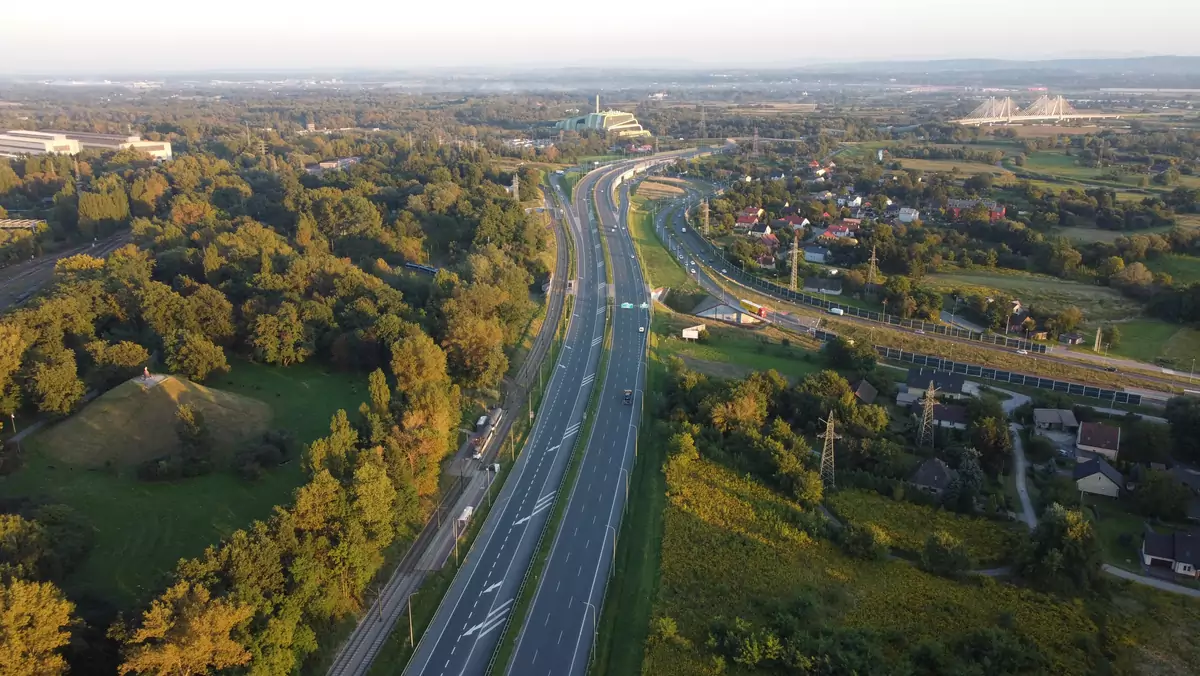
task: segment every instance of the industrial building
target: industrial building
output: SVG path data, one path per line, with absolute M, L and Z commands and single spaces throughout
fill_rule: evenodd
M 15 130 L 0 134 L 0 156 L 13 157 L 24 155 L 57 154 L 75 154 L 79 152 L 81 147 L 78 141 L 68 138 L 62 134 L 32 131 Z
M 645 130 L 631 113 L 613 110 L 600 111 L 599 95 L 596 100 L 596 109 L 594 113 L 565 119 L 555 124 L 556 128 L 576 132 L 590 130 L 613 135 L 622 138 L 633 138 L 651 135 L 649 131 Z
M 34 131 L 26 130 L 11 130 L 0 134 L 0 154 L 12 156 L 28 154 L 45 154 L 49 153 L 72 154 L 79 153 L 82 148 L 95 148 L 105 150 L 135 149 L 149 154 L 158 160 L 167 160 L 172 158 L 171 143 L 163 141 L 145 141 L 139 136 L 53 130 Z
M 147 141 L 136 135 L 109 134 L 55 130 L 47 130 L 47 133 L 61 134 L 67 138 L 78 141 L 81 147 L 108 150 L 117 150 L 132 149 L 147 153 L 158 160 L 168 160 L 172 158 L 172 152 L 171 143 L 164 141 Z

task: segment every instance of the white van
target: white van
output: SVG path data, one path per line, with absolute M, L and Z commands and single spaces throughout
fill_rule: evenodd
M 838 316 L 842 316 L 846 313 L 843 309 L 834 307 L 835 308 L 829 308 L 828 313 Z

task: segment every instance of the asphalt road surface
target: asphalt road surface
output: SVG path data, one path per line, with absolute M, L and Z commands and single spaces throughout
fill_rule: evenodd
M 483 527 L 406 668 L 405 674 L 435 676 L 484 673 L 493 655 L 558 494 L 568 460 L 575 445 L 592 389 L 601 350 L 607 304 L 599 286 L 604 282 L 602 253 L 597 231 L 568 209 L 565 217 L 577 251 L 576 297 L 567 334 L 529 441 L 517 461 Z M 586 176 L 575 189 L 587 191 L 600 175 Z
M 613 314 L 611 355 L 602 387 L 593 433 L 532 604 L 520 632 L 508 674 L 562 676 L 584 674 L 597 629 L 597 620 L 613 559 L 622 512 L 627 498 L 629 473 L 635 458 L 636 433 L 642 405 L 646 339 L 650 320 L 649 297 L 624 219 L 611 196 L 617 173 L 610 173 L 599 181 L 593 193 L 602 236 L 607 240 L 613 270 Z M 586 211 L 584 191 L 577 190 L 576 209 Z M 623 402 L 625 389 L 634 391 L 630 405 Z M 621 185 L 621 199 L 626 201 L 628 186 Z
M 9 266 L 0 270 L 0 310 L 6 310 L 11 306 L 20 304 L 35 294 L 52 279 L 56 263 L 63 258 L 79 254 L 87 254 L 99 258 L 103 258 L 130 241 L 129 232 L 124 232 L 92 245 L 85 245 Z

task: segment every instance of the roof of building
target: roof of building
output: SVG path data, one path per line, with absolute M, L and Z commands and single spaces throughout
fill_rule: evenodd
M 1195 532 L 1187 531 L 1178 531 L 1171 533 L 1157 533 L 1147 528 L 1144 534 L 1143 548 L 1145 553 L 1150 556 L 1188 564 L 1194 567 L 1200 567 L 1200 537 Z
M 1072 410 L 1036 408 L 1033 414 L 1035 423 L 1042 425 L 1050 425 L 1057 424 L 1066 427 L 1077 427 L 1078 423 Z
M 779 247 L 779 240 L 777 236 L 773 233 L 769 233 L 761 236 L 761 242 L 768 247 L 773 249 Z
M 804 279 L 804 289 L 822 290 L 831 291 L 842 291 L 843 282 L 839 279 L 835 279 L 815 277 L 808 277 Z
M 934 420 L 938 422 L 944 422 L 952 424 L 966 424 L 968 421 L 968 413 L 966 407 L 952 404 L 936 404 L 934 408 Z
M 756 218 L 755 222 L 750 229 L 750 233 L 767 233 L 770 229 L 770 225 L 766 223 L 759 223 Z
M 808 219 L 795 214 L 791 214 L 777 220 L 778 221 L 794 227 L 808 223 Z
M 865 404 L 873 404 L 878 394 L 877 389 L 867 380 L 864 379 L 859 381 L 855 388 L 854 393 L 857 398 Z
M 936 389 L 943 392 L 961 393 L 965 383 L 965 375 L 952 373 L 931 368 L 924 367 L 909 369 L 906 381 L 907 386 L 911 388 L 927 389 L 932 381 Z
M 914 484 L 939 490 L 946 490 L 957 474 L 941 458 L 931 458 L 926 460 L 917 468 L 910 480 Z
M 1107 478 L 1114 484 L 1119 487 L 1124 486 L 1124 478 L 1122 474 L 1102 458 L 1095 458 L 1093 459 L 1076 465 L 1073 474 L 1073 479 L 1077 481 L 1084 478 L 1097 474 L 1101 474 Z
M 738 215 L 736 222 L 739 224 L 754 224 L 758 223 L 758 217 L 755 215 Z
M 994 209 L 998 206 L 996 201 L 975 199 L 948 199 L 948 207 L 958 209 L 969 209 L 981 204 L 990 209 Z
M 803 248 L 805 254 L 826 256 L 830 255 L 831 252 L 829 248 L 818 246 L 807 246 Z
M 1119 450 L 1121 428 L 1093 422 L 1085 422 L 1079 425 L 1077 444 L 1114 451 Z
M 725 304 L 722 301 L 712 296 L 706 296 L 691 312 L 694 316 L 706 311 L 710 310 Z

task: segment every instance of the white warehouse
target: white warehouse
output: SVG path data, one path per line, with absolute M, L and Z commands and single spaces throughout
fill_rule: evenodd
M 0 134 L 0 156 L 14 157 L 24 155 L 57 154 L 77 154 L 81 147 L 78 141 L 68 138 L 62 134 L 46 132 L 15 130 Z

